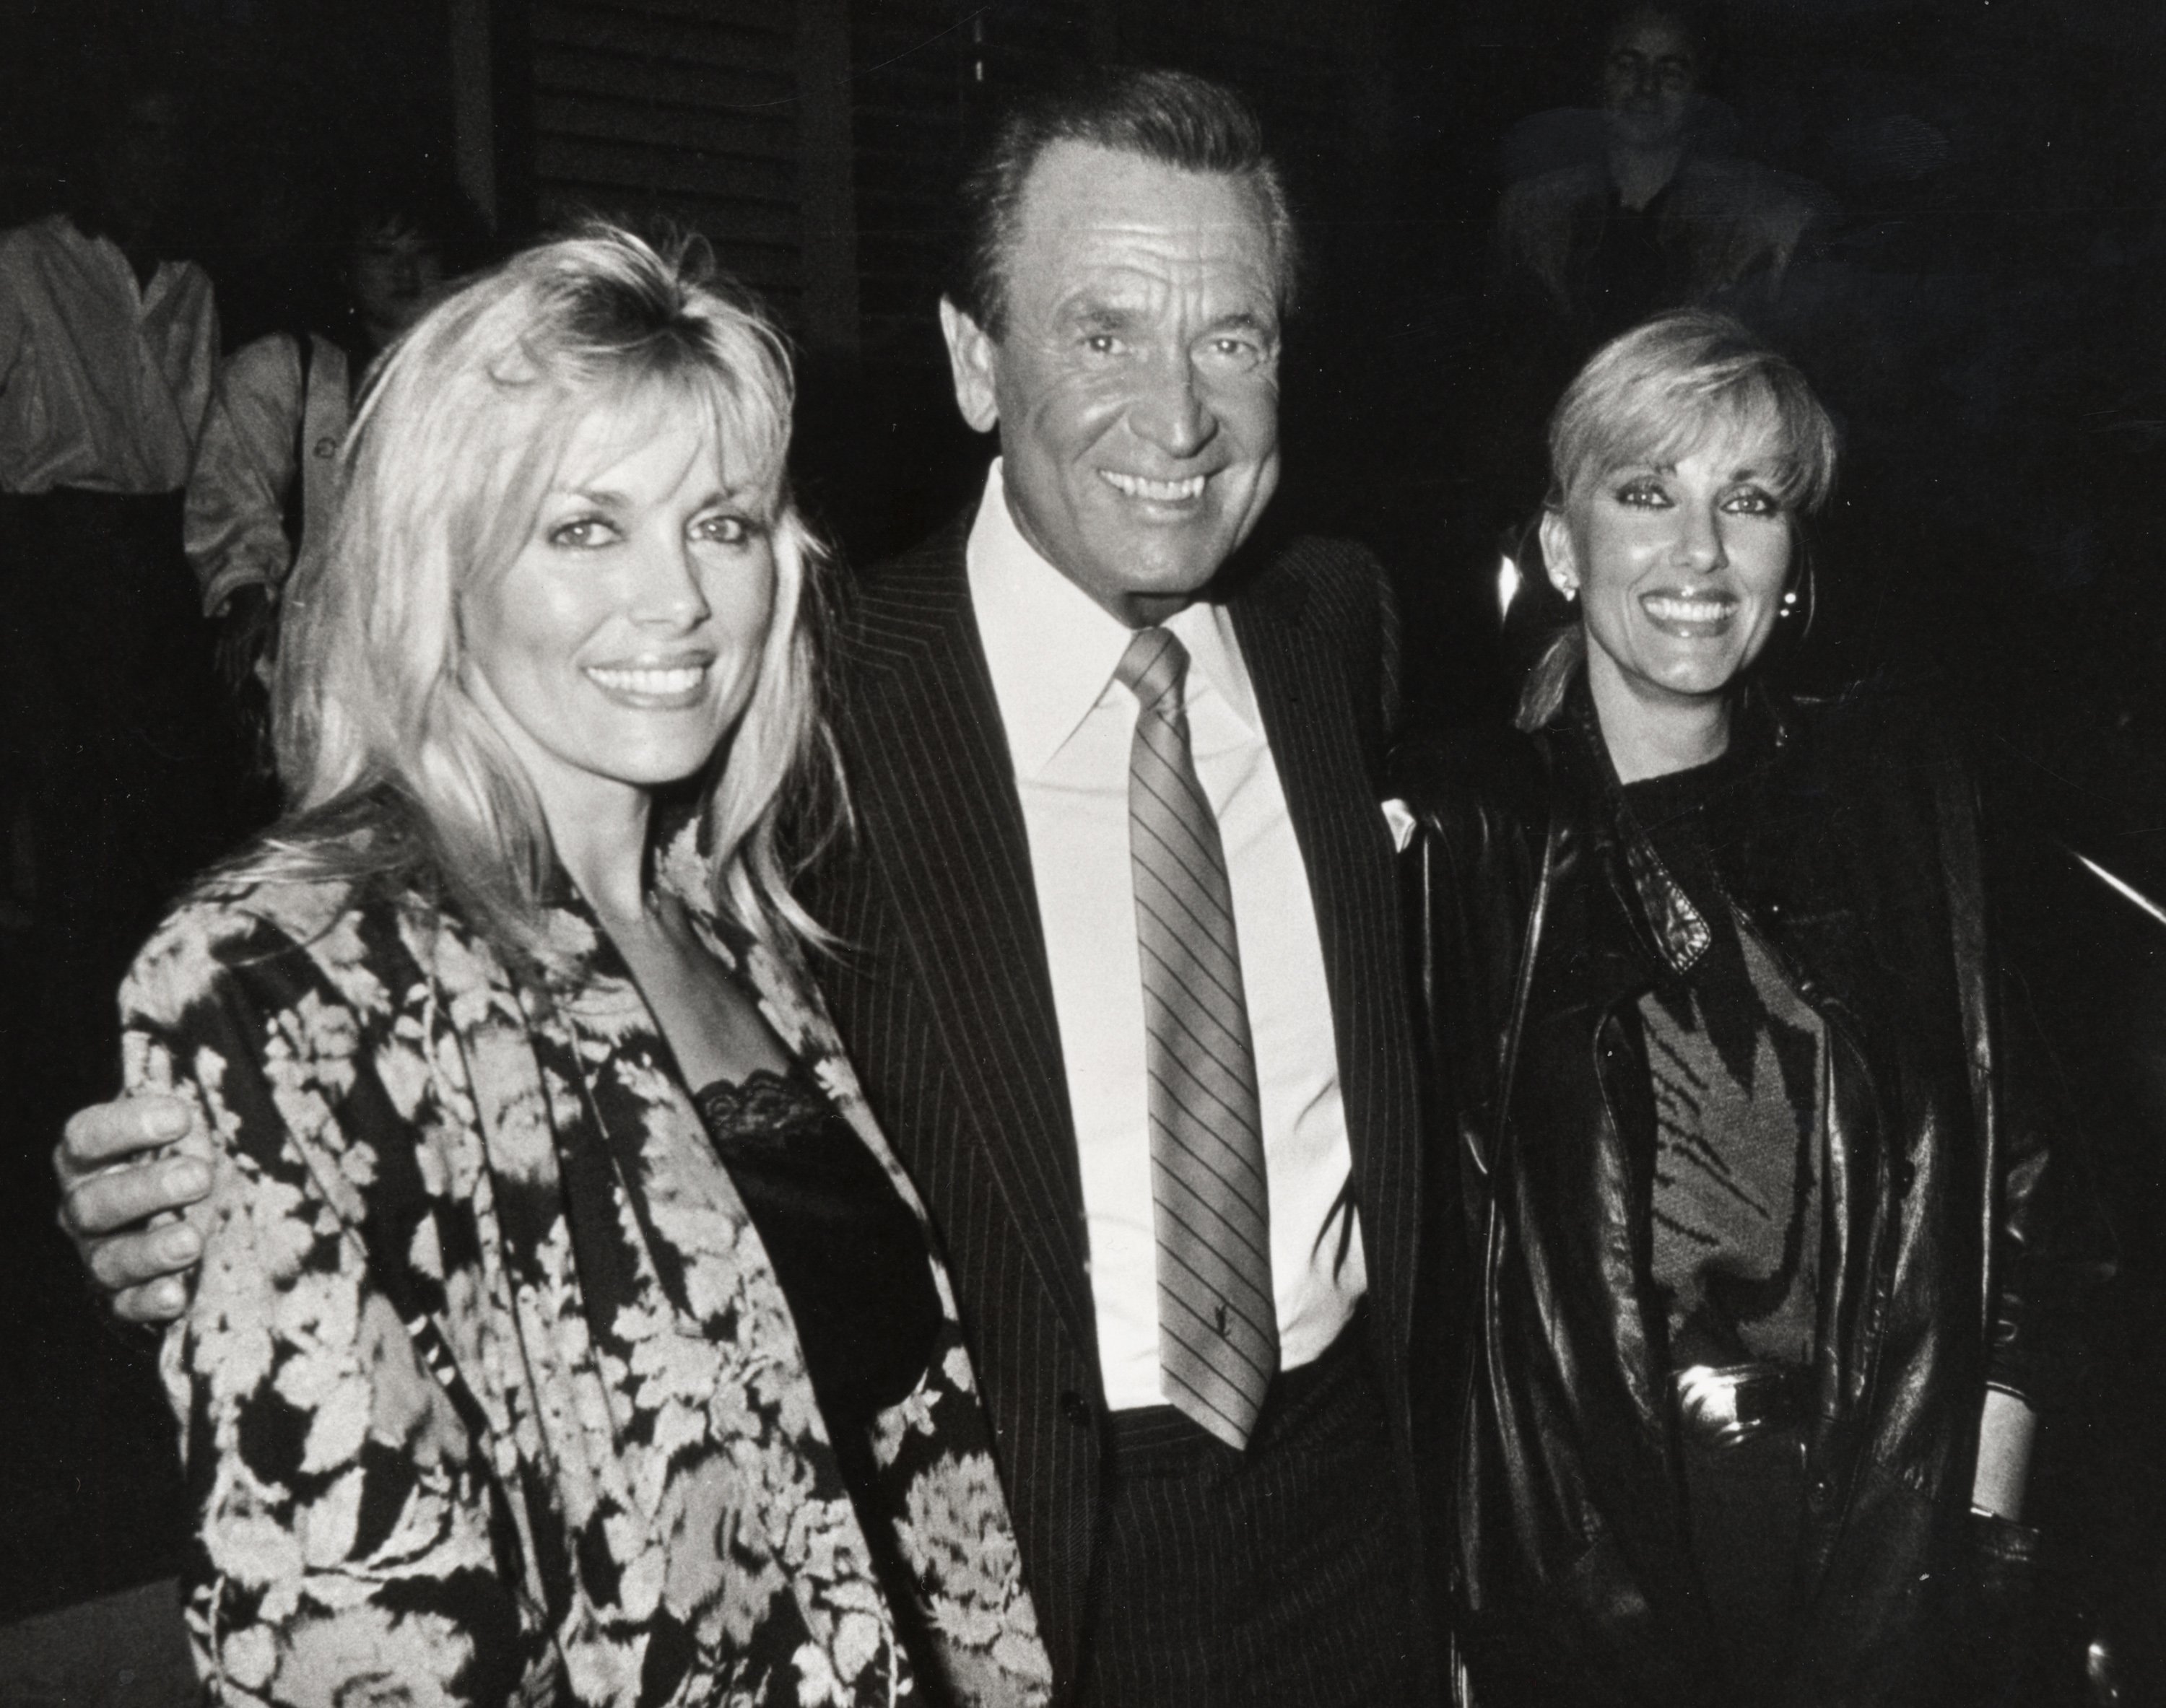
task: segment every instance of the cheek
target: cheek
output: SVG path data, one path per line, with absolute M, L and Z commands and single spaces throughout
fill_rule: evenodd
M 778 571 L 771 552 L 752 560 L 718 567 L 706 580 L 704 590 L 719 642 L 748 657 L 756 656 L 764 646 L 774 617 L 779 593 Z
M 1002 420 L 1019 424 L 1022 455 L 1054 461 L 1066 461 L 1091 445 L 1127 406 L 1123 381 L 1117 375 L 1049 364 L 1032 364 L 1013 376 L 997 398 Z
M 1783 590 L 1789 582 L 1794 548 L 1786 530 L 1747 535 L 1738 546 L 1734 559 L 1739 576 L 1755 598 L 1772 604 L 1779 603 Z
M 1275 378 L 1247 377 L 1213 387 L 1207 397 L 1212 413 L 1245 460 L 1260 463 L 1276 455 L 1278 389 Z
M 578 593 L 553 577 L 523 573 L 516 567 L 494 586 L 465 598 L 460 603 L 462 625 L 470 660 L 494 680 L 544 673 L 557 665 L 568 666 L 580 641 L 593 623 Z
M 1656 564 L 1665 548 L 1662 540 L 1650 529 L 1644 537 L 1628 523 L 1606 518 L 1577 534 L 1576 541 L 1585 596 L 1627 598 Z

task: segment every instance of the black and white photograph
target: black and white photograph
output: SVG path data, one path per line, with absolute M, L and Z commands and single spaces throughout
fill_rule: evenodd
M 2125 0 L 0 0 L 0 1708 L 2166 1708 L 2166 6 Z

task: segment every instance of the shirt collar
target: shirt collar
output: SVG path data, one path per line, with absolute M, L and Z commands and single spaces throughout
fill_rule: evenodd
M 92 265 L 100 266 L 119 280 L 124 280 L 140 299 L 146 304 L 170 286 L 180 271 L 180 264 L 168 258 L 160 257 L 148 282 L 140 278 L 119 240 L 92 214 L 78 213 L 54 215 L 54 226 L 61 241 Z
M 1007 508 L 1001 458 L 989 467 L 985 490 L 966 546 L 966 569 L 973 608 L 1017 775 L 1034 775 L 1052 761 L 1113 683 L 1114 673 L 1133 633 L 1054 567 L 1025 539 Z M 1254 691 L 1225 607 L 1200 599 L 1165 622 L 1190 655 L 1188 703 L 1215 693 L 1251 731 L 1261 732 Z

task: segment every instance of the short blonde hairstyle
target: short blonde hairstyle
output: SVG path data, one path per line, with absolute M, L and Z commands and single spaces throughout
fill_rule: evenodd
M 1766 439 L 1776 451 L 1764 474 L 1770 491 L 1788 515 L 1809 514 L 1822 506 L 1833 486 L 1839 445 L 1835 424 L 1796 366 L 1730 316 L 1705 309 L 1683 309 L 1659 315 L 1613 339 L 1600 348 L 1568 385 L 1551 419 L 1548 438 L 1551 479 L 1545 508 L 1561 512 L 1609 476 L 1629 467 L 1672 464 L 1725 432 Z M 1524 730 L 1540 728 L 1553 720 L 1584 656 L 1584 630 L 1577 620 L 1551 637 L 1528 676 L 1514 722 Z
M 726 486 L 750 494 L 773 538 L 777 582 L 771 621 L 748 705 L 704 777 L 701 836 L 716 904 L 778 947 L 821 934 L 792 899 L 777 843 L 777 817 L 797 784 L 832 756 L 817 709 L 813 612 L 822 556 L 789 499 L 785 469 L 795 388 L 785 343 L 769 319 L 716 278 L 703 244 L 657 248 L 622 229 L 597 225 L 527 250 L 452 294 L 405 334 L 371 378 L 342 453 L 343 490 L 326 551 L 298 567 L 287 590 L 272 696 L 274 741 L 289 813 L 264 858 L 354 874 L 426 867 L 499 946 L 547 962 L 539 908 L 554 862 L 539 803 L 520 763 L 468 693 L 461 594 L 503 572 L 524 543 L 574 430 L 596 411 L 620 410 L 628 424 L 691 414 L 703 423 Z M 359 819 L 367 837 L 325 834 Z
M 1778 449 L 1769 473 L 1773 493 L 1787 509 L 1810 513 L 1824 502 L 1833 483 L 1838 440 L 1832 421 L 1798 368 L 1731 317 L 1705 309 L 1685 309 L 1660 315 L 1616 337 L 1601 347 L 1570 382 L 1551 418 L 1548 435 L 1551 480 L 1547 504 L 1560 509 L 1603 477 L 1629 465 L 1672 463 L 1713 436 L 1730 430 L 1764 434 Z

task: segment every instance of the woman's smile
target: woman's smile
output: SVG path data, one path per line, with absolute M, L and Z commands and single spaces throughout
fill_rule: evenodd
M 1680 640 L 1720 638 L 1728 633 L 1739 611 L 1741 603 L 1733 596 L 1707 592 L 1689 593 L 1653 589 L 1641 595 L 1639 603 L 1651 622 L 1661 631 Z
M 713 660 L 711 655 L 677 662 L 644 662 L 617 665 L 589 665 L 583 674 L 612 699 L 631 709 L 679 709 L 697 705 L 702 697 Z
M 1554 580 L 1578 598 L 1588 642 L 1589 674 L 1598 697 L 1647 707 L 1646 715 L 1724 694 L 1762 651 L 1777 619 L 1794 556 L 1790 514 L 1777 495 L 1779 456 L 1768 435 L 1732 427 L 1714 431 L 1673 460 L 1627 465 L 1589 481 L 1543 522 L 1542 545 Z

